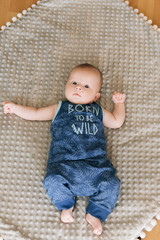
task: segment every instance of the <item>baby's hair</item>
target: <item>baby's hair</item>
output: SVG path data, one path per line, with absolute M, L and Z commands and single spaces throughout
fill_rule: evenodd
M 83 63 L 83 64 L 78 65 L 71 70 L 73 70 L 79 68 L 84 68 L 93 69 L 98 71 L 100 76 L 100 88 L 101 88 L 103 81 L 103 77 L 101 72 L 98 68 L 93 65 L 87 63 Z

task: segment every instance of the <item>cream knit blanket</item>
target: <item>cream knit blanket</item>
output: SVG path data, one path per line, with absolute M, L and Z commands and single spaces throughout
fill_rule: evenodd
M 59 213 L 47 197 L 41 183 L 45 174 L 46 165 L 51 138 L 50 133 L 50 122 L 32 122 L 23 120 L 13 115 L 4 115 L 1 103 L 0 120 L 0 235 L 6 240 L 91 240 L 95 239 L 106 240 L 134 240 L 147 223 L 155 216 L 160 209 L 160 121 L 159 117 L 160 105 L 160 34 L 150 26 L 123 2 L 119 0 L 44 0 L 36 5 L 10 26 L 0 33 L 0 101 L 10 100 L 20 104 L 37 107 L 46 106 L 56 102 L 64 97 L 64 86 L 69 72 L 75 65 L 87 62 L 99 67 L 103 74 L 104 81 L 101 93 L 100 104 L 111 112 L 112 108 L 111 96 L 114 90 L 126 93 L 126 120 L 124 126 L 116 130 L 106 129 L 108 156 L 117 170 L 118 176 L 121 180 L 121 190 L 118 202 L 114 210 L 109 216 L 103 226 L 104 231 L 101 237 L 93 236 L 91 228 L 85 221 L 85 207 L 88 201 L 83 197 L 78 198 L 75 214 L 75 224 L 64 224 L 60 222 Z

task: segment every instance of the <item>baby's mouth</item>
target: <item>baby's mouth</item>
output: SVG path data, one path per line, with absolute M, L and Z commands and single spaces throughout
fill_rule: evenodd
M 76 93 L 72 95 L 80 97 L 82 96 L 77 93 Z

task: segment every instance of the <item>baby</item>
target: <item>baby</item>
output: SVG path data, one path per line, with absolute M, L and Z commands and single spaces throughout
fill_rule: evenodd
M 117 128 L 121 127 L 125 119 L 125 94 L 114 92 L 113 96 L 114 108 L 112 113 L 108 112 L 95 102 L 100 96 L 100 90 L 102 83 L 102 74 L 97 68 L 89 64 L 81 64 L 72 70 L 68 78 L 65 88 L 65 92 L 66 100 L 50 106 L 37 109 L 36 108 L 19 105 L 11 102 L 3 102 L 4 113 L 13 113 L 22 118 L 28 120 L 34 120 L 41 121 L 52 120 L 51 129 L 52 140 L 47 164 L 46 175 L 43 182 L 44 187 L 48 196 L 61 213 L 61 220 L 65 223 L 70 223 L 74 221 L 73 213 L 76 196 L 89 196 L 89 203 L 86 212 L 86 220 L 92 227 L 94 234 L 99 235 L 102 233 L 102 223 L 112 211 L 116 203 L 120 188 L 120 180 L 115 176 L 116 170 L 106 156 L 106 141 L 104 131 L 104 126 L 110 128 Z

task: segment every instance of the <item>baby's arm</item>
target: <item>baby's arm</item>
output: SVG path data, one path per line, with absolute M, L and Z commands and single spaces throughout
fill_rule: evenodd
M 116 92 L 115 91 L 112 98 L 114 103 L 114 108 L 112 113 L 111 113 L 106 110 L 104 110 L 104 117 L 103 122 L 104 126 L 111 128 L 117 128 L 121 127 L 125 119 L 125 106 L 124 102 L 126 97 L 125 94 L 120 93 Z
M 56 112 L 58 105 L 59 104 L 55 104 L 47 107 L 37 108 L 24 106 L 15 104 L 16 103 L 8 102 L 3 102 L 3 106 L 4 112 L 5 114 L 9 113 L 10 114 L 15 114 L 20 117 L 27 120 L 34 120 L 41 121 L 52 120 Z

